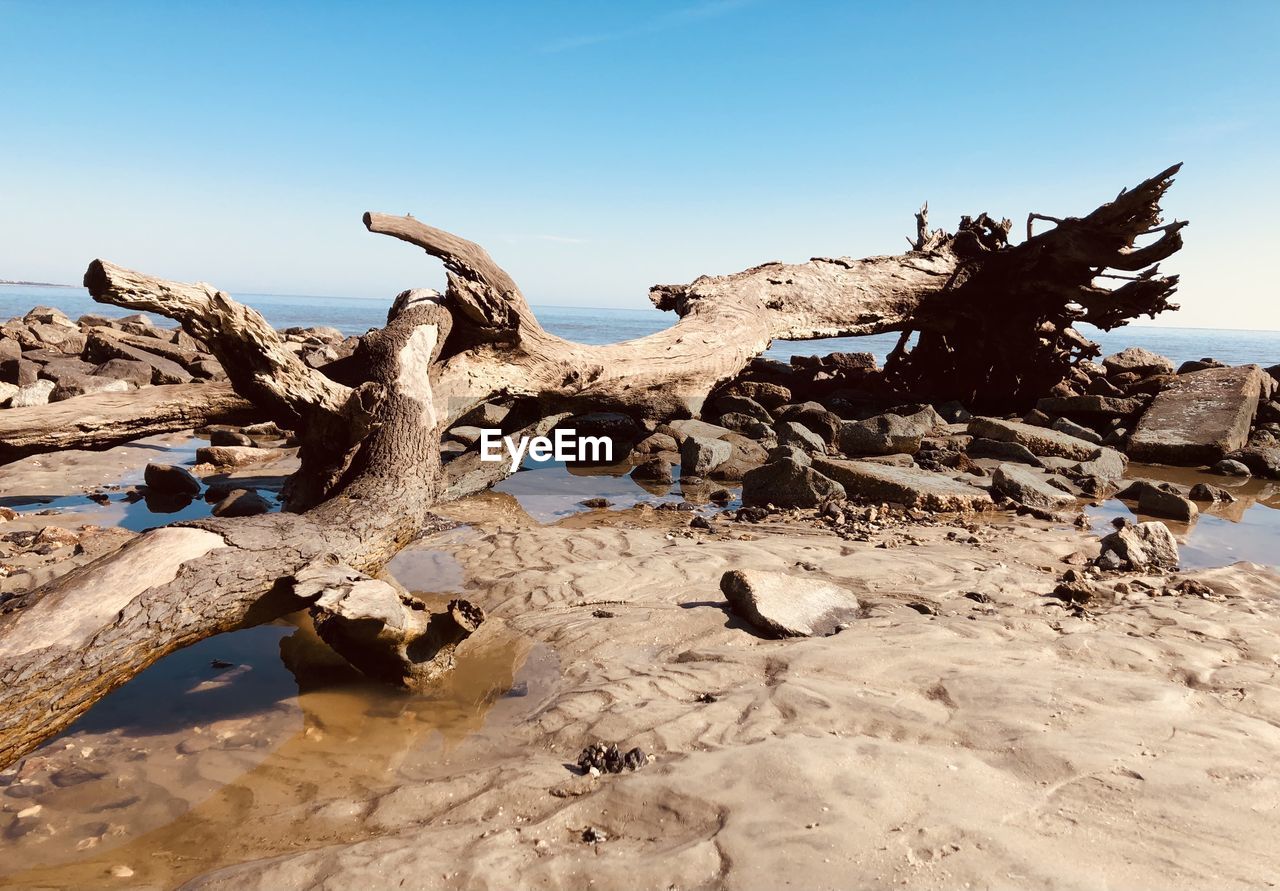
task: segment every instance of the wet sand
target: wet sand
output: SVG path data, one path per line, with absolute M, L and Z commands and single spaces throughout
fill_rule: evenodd
M 1212 586 L 1213 597 L 1157 596 L 1169 579 L 1132 577 L 1111 601 L 1083 614 L 1048 596 L 1072 554 L 1097 552 L 1095 533 L 997 513 L 971 536 L 946 521 L 846 541 L 806 519 L 757 525 L 716 521 L 716 532 L 690 530 L 688 513 L 639 507 L 575 512 L 550 522 L 499 491 L 448 507 L 459 528 L 417 543 L 389 567 L 404 587 L 439 597 L 460 589 L 495 617 L 474 664 L 437 697 L 399 697 L 357 682 L 302 629 L 255 629 L 282 650 L 291 639 L 303 687 L 266 701 L 240 698 L 265 686 L 238 665 L 265 672 L 270 661 L 248 655 L 215 672 L 193 662 L 174 696 L 204 696 L 227 684 L 244 710 L 193 726 L 180 721 L 158 733 L 119 718 L 77 728 L 24 761 L 0 798 L 7 835 L 0 887 L 238 889 L 456 887 L 738 888 L 886 886 L 937 888 L 1260 887 L 1280 873 L 1271 840 L 1280 810 L 1280 687 L 1280 573 L 1248 562 L 1185 573 Z M 824 577 L 850 586 L 864 606 L 862 618 L 831 638 L 765 640 L 727 611 L 717 583 L 725 569 L 754 567 Z M 580 749 L 597 740 L 641 747 L 655 759 L 638 772 L 592 778 L 571 768 Z M 26 798 L 10 794 L 25 785 L 46 790 Z M 575 501 L 594 495 L 586 480 Z

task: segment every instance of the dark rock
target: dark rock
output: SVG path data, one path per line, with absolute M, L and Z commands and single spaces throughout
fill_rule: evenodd
M 770 450 L 769 450 L 766 456 L 766 462 L 771 462 L 783 459 L 790 459 L 804 466 L 811 466 L 812 461 L 808 453 L 802 449 L 789 445 L 780 445 Z
M 653 457 L 636 466 L 631 472 L 630 476 L 634 479 L 654 483 L 671 484 L 673 480 L 672 463 L 661 457 Z
M 154 352 L 137 347 L 125 342 L 117 336 L 106 334 L 107 329 L 96 329 L 89 337 L 85 350 L 85 357 L 96 363 L 104 363 L 116 358 L 144 362 L 152 368 L 152 384 L 188 383 L 193 379 L 191 374 L 181 365 Z
M 1189 360 L 1182 363 L 1175 372 L 1180 375 L 1211 368 L 1225 367 L 1224 363 L 1212 358 L 1205 358 L 1198 360 Z
M 731 385 L 726 392 L 752 399 L 770 411 L 792 402 L 792 393 L 787 387 L 772 383 L 749 381 L 739 381 Z
M 579 502 L 580 505 L 591 509 L 602 509 L 610 507 L 612 503 L 609 499 L 601 497 L 593 497 Z
M 842 422 L 838 416 L 817 402 L 807 402 L 796 405 L 789 405 L 779 409 L 776 416 L 779 421 L 790 422 L 801 425 L 816 434 L 824 444 L 834 444 Z
M 1217 462 L 1209 468 L 1209 472 L 1217 475 L 1239 477 L 1247 477 L 1251 475 L 1250 468 L 1242 462 L 1231 459 L 1224 459 Z
M 179 494 L 193 496 L 199 494 L 202 488 L 200 480 L 184 467 L 173 465 L 153 462 L 147 464 L 144 473 L 144 481 L 149 491 L 164 494 Z
M 252 447 L 256 444 L 253 439 L 243 433 L 236 431 L 219 430 L 210 433 L 210 444 L 214 446 L 245 446 Z
M 815 507 L 824 501 L 833 498 L 845 498 L 845 491 L 842 486 L 811 467 L 803 465 L 793 460 L 784 458 L 750 471 L 743 476 L 742 500 L 745 505 L 757 505 L 772 504 L 779 507 Z
M 919 451 L 921 440 L 939 426 L 940 418 L 931 408 L 914 414 L 904 415 L 888 413 L 860 421 L 842 422 L 839 434 L 839 444 L 841 452 L 851 457 L 892 454 L 914 454 Z
M 643 750 L 637 747 L 622 753 L 616 744 L 607 745 L 601 741 L 584 748 L 577 759 L 577 766 L 582 773 L 619 773 L 638 770 L 649 762 Z
M 965 449 L 968 456 L 975 459 L 982 458 L 1016 462 L 1036 467 L 1044 467 L 1043 462 L 1026 447 L 1016 442 L 1012 442 L 982 438 L 974 438 Z
M 1253 476 L 1271 480 L 1280 480 L 1280 448 L 1250 446 L 1230 453 L 1227 457 L 1245 466 Z
M 1189 496 L 1191 500 L 1199 502 L 1224 503 L 1231 503 L 1236 500 L 1235 496 L 1223 488 L 1202 482 L 1195 485 L 1190 489 Z
M 1074 422 L 1065 417 L 1058 417 L 1051 425 L 1053 429 L 1084 441 L 1102 445 L 1103 439 L 1097 432 Z
M 957 401 L 952 401 L 935 406 L 935 409 L 940 417 L 947 423 L 967 423 L 972 417 L 971 413 L 966 409 L 964 405 Z
M 1052 398 L 1040 399 L 1036 405 L 1039 410 L 1049 416 L 1062 416 L 1091 419 L 1116 417 L 1123 418 L 1131 416 L 1144 409 L 1144 402 L 1138 399 L 1095 395 L 1082 395 L 1060 398 Z
M 223 517 L 242 517 L 259 515 L 270 512 L 272 505 L 256 491 L 236 488 L 214 506 L 213 511 L 214 516 Z
M 755 439 L 763 439 L 772 435 L 772 428 L 767 424 L 754 417 L 734 412 L 730 412 L 721 415 L 718 420 L 720 425 L 739 434 Z
M 734 413 L 746 415 L 769 424 L 773 423 L 774 419 L 770 412 L 762 405 L 750 397 L 730 394 L 726 394 L 717 398 L 713 404 L 718 414 Z
M 777 426 L 777 440 L 780 445 L 789 445 L 811 453 L 826 454 L 826 449 L 823 438 L 809 428 L 797 422 L 789 421 L 782 421 Z
M 101 392 L 126 392 L 133 388 L 126 381 L 79 374 L 67 374 L 62 376 L 48 398 L 50 402 L 57 402 L 76 397 Z
M 125 359 L 112 359 L 93 368 L 92 373 L 97 376 L 126 381 L 137 387 L 147 386 L 151 384 L 153 373 L 151 366 L 144 362 Z
M 644 438 L 633 447 L 632 455 L 647 455 L 665 451 L 678 451 L 679 447 L 674 437 L 661 433 L 656 432 Z
M 1195 503 L 1179 494 L 1156 487 L 1146 487 L 1141 492 L 1138 499 L 1138 511 L 1143 514 L 1166 518 L 1185 523 L 1189 523 L 1196 519 L 1199 511 Z

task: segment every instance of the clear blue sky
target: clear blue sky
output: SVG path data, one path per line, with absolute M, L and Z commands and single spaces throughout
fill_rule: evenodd
M 1187 162 L 1166 209 L 1192 222 L 1183 254 L 1166 266 L 1185 275 L 1177 324 L 1280 329 L 1274 260 L 1280 199 L 1280 3 L 804 3 L 719 0 L 679 3 L 384 3 L 0 2 L 0 277 L 75 281 L 94 256 L 175 278 L 208 280 L 233 291 L 388 296 L 407 286 L 441 286 L 439 265 L 407 246 L 363 232 L 363 210 L 406 212 L 484 243 L 536 302 L 641 307 L 648 285 L 737 270 L 766 260 L 899 252 L 923 199 L 940 225 L 983 210 L 1021 220 L 1030 212 L 1079 214 L 1175 160 Z

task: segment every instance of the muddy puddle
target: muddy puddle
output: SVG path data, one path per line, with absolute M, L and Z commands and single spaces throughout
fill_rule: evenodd
M 431 693 L 410 695 L 364 680 L 316 637 L 303 613 L 277 623 L 218 636 L 168 656 L 95 706 L 67 731 L 0 775 L 0 888 L 168 888 L 218 866 L 338 841 L 354 841 L 377 833 L 369 818 L 381 796 L 473 763 L 511 755 L 515 729 L 546 700 L 559 668 L 552 652 L 506 633 L 500 625 L 460 647 L 456 670 Z
M 1191 524 L 1137 514 L 1134 505 L 1115 499 L 1088 509 L 1094 531 L 1101 536 L 1110 532 L 1112 518 L 1123 517 L 1136 521 L 1158 519 L 1166 523 L 1179 542 L 1182 567 L 1189 569 L 1222 567 L 1242 560 L 1273 565 L 1280 561 L 1280 482 L 1218 476 L 1187 468 L 1132 464 L 1125 475 L 1128 480 L 1144 479 L 1159 482 L 1171 482 L 1185 489 L 1202 482 L 1225 489 L 1235 497 L 1235 502 L 1224 504 L 1197 503 L 1201 512 Z

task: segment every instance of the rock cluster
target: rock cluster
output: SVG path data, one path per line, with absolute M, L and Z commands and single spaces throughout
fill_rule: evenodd
M 96 393 L 123 392 L 152 385 L 179 384 L 224 379 L 227 375 L 204 343 L 177 328 L 158 326 L 145 313 L 116 318 L 87 314 L 75 322 L 56 308 L 36 307 L 21 318 L 12 318 L 0 325 L 0 407 L 30 407 Z M 291 328 L 281 332 L 287 348 L 297 353 L 306 363 L 316 368 L 350 354 L 357 340 L 330 328 Z

